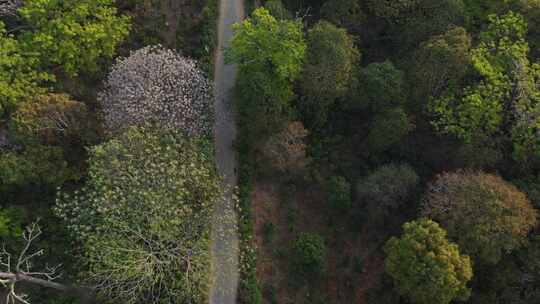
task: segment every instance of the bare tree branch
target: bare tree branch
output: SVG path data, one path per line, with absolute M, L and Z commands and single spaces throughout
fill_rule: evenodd
M 30 304 L 28 296 L 17 292 L 16 287 L 17 283 L 23 282 L 74 294 L 82 298 L 87 298 L 91 291 L 90 289 L 71 286 L 55 282 L 60 276 L 59 271 L 60 265 L 49 267 L 47 265 L 45 271 L 32 271 L 32 260 L 37 257 L 42 256 L 44 252 L 42 249 L 29 253 L 32 244 L 42 233 L 38 223 L 34 222 L 26 228 L 23 234 L 23 238 L 25 241 L 25 245 L 19 254 L 14 268 L 12 261 L 12 254 L 7 251 L 4 244 L 0 253 L 0 264 L 2 271 L 0 271 L 0 284 L 4 286 L 8 291 L 6 298 L 6 304 Z

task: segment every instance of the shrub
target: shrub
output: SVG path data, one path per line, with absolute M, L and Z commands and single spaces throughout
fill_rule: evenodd
M 293 244 L 292 251 L 292 259 L 296 271 L 297 271 L 302 275 L 316 275 L 321 273 L 326 255 L 326 246 L 322 237 L 316 234 L 312 234 L 304 233 L 297 237 Z
M 328 180 L 327 191 L 327 200 L 331 207 L 343 211 L 345 211 L 351 207 L 351 188 L 350 184 L 344 177 L 340 176 L 333 176 Z

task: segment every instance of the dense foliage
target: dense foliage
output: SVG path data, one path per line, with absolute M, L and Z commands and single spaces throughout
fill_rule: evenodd
M 311 276 L 319 274 L 322 270 L 324 260 L 326 253 L 326 246 L 322 237 L 316 234 L 301 234 L 294 242 L 292 249 L 292 257 L 291 261 L 294 263 L 295 271 L 302 275 Z
M 409 165 L 403 164 L 388 164 L 377 169 L 372 173 L 359 181 L 356 189 L 358 197 L 364 202 L 368 209 L 371 218 L 375 220 L 387 216 L 398 209 L 408 201 L 411 197 L 419 183 L 419 178 L 416 172 Z
M 70 231 L 84 246 L 82 258 L 89 268 L 83 277 L 84 281 L 95 286 L 101 296 L 112 302 L 134 303 L 147 302 L 158 303 L 175 301 L 204 303 L 208 291 L 210 218 L 213 204 L 220 196 L 220 183 L 212 163 L 212 151 L 206 141 L 184 138 L 180 132 L 162 132 L 133 128 L 113 140 L 92 148 L 90 155 L 89 178 L 83 188 L 72 193 L 61 192 L 56 207 L 57 214 L 64 219 Z
M 336 99 L 343 96 L 346 92 L 351 80 L 355 62 L 359 59 L 359 54 L 353 43 L 352 37 L 347 34 L 346 30 L 337 27 L 332 24 L 325 21 L 321 21 L 315 25 L 309 31 L 307 37 L 307 49 L 306 58 L 302 73 L 301 87 L 305 98 L 303 108 L 306 116 L 310 118 L 312 126 L 320 125 L 326 121 L 329 109 L 328 109 Z
M 414 303 L 423 304 L 447 304 L 454 300 L 465 300 L 470 296 L 470 291 L 467 287 L 467 282 L 473 277 L 470 258 L 460 254 L 458 246 L 446 240 L 446 232 L 435 222 L 425 219 L 403 224 L 403 234 L 400 238 L 392 237 L 386 244 L 384 249 L 386 254 L 385 267 L 388 274 L 393 278 L 400 293 L 410 298 Z
M 68 0 L 64 1 L 42 0 L 25 0 L 24 5 L 20 10 L 21 16 L 32 30 L 23 32 L 21 38 L 25 44 L 25 48 L 38 53 L 42 64 L 48 66 L 61 67 L 64 72 L 70 75 L 75 75 L 81 71 L 88 72 L 99 71 L 99 61 L 104 58 L 111 58 L 115 53 L 117 46 L 124 40 L 128 33 L 130 25 L 128 17 L 118 16 L 112 0 Z
M 141 126 L 148 123 L 157 124 L 166 129 L 179 129 L 190 135 L 196 135 L 209 134 L 212 115 L 211 108 L 211 86 L 202 71 L 198 69 L 194 61 L 180 56 L 176 52 L 157 46 L 149 46 L 133 52 L 128 58 L 118 60 L 107 78 L 104 90 L 98 96 L 98 100 L 101 104 L 104 112 L 105 126 L 109 133 L 118 133 L 130 126 L 136 125 Z
M 242 283 L 239 288 L 239 303 L 350 303 L 383 304 L 416 303 L 535 304 L 540 302 L 539 242 L 536 212 L 540 205 L 540 0 L 248 0 L 245 20 L 233 26 L 226 21 L 224 31 L 234 30 L 225 58 L 239 67 L 212 70 L 220 6 L 238 12 L 231 1 L 207 0 L 0 0 L 0 237 L 5 244 L 0 253 L 0 279 L 6 279 L 6 256 L 25 248 L 21 234 L 25 225 L 39 218 L 44 238 L 31 246 L 44 251 L 32 264 L 37 271 L 62 263 L 63 276 L 56 282 L 96 288 L 101 301 L 116 303 L 202 303 L 207 301 L 209 278 L 209 216 L 213 201 L 222 194 L 212 161 L 212 75 L 233 81 L 233 71 L 238 71 L 230 107 L 235 113 L 239 130 L 233 146 L 238 149 L 238 164 L 230 164 L 239 180 Z M 8 293 L 29 294 L 33 303 L 80 303 L 30 283 L 15 286 L 12 278 L 6 283 Z M 57 196 L 57 216 L 51 214 Z
M 522 16 L 511 12 L 501 17 L 492 15 L 489 19 L 490 23 L 488 28 L 480 34 L 480 44 L 471 50 L 472 64 L 475 70 L 481 77 L 479 82 L 466 88 L 457 98 L 455 90 L 448 91 L 432 105 L 432 110 L 438 117 L 434 123 L 435 127 L 442 132 L 453 134 L 467 142 L 476 141 L 488 143 L 491 137 L 503 135 L 513 143 L 514 155 L 517 159 L 522 159 L 538 153 L 537 129 L 539 124 L 538 105 L 539 92 L 535 85 L 539 76 L 537 64 L 531 64 L 528 59 L 529 47 L 525 39 L 527 24 Z
M 264 8 L 259 8 L 253 12 L 252 16 L 234 27 L 235 33 L 231 41 L 231 47 L 226 50 L 226 61 L 239 64 L 239 77 L 237 90 L 243 105 L 240 110 L 245 113 L 239 118 L 249 117 L 251 133 L 253 138 L 264 138 L 263 134 L 268 134 L 268 128 L 279 129 L 280 124 L 286 119 L 290 112 L 290 103 L 293 96 L 293 90 L 292 82 L 299 77 L 306 48 L 306 43 L 304 39 L 303 26 L 301 20 L 278 20 Z
M 438 222 L 448 231 L 449 237 L 457 242 L 462 250 L 481 262 L 496 264 L 503 256 L 525 244 L 528 233 L 537 224 L 537 212 L 532 206 L 527 197 L 514 186 L 506 182 L 497 176 L 479 172 L 442 173 L 429 186 L 422 205 L 422 215 L 433 219 Z
M 44 90 L 39 86 L 44 82 L 53 78 L 47 73 L 38 71 L 39 60 L 34 53 L 24 50 L 20 42 L 13 37 L 13 35 L 7 34 L 4 23 L 0 19 L 0 116 L 14 109 L 15 105 L 24 98 L 40 93 Z

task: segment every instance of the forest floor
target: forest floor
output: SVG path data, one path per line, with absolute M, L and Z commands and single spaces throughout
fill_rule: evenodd
M 382 259 L 370 239 L 373 233 L 362 224 L 344 220 L 338 220 L 329 214 L 323 194 L 319 189 L 300 189 L 284 194 L 278 181 L 257 181 L 252 194 L 252 204 L 254 220 L 254 240 L 257 250 L 257 276 L 263 291 L 264 303 L 296 304 L 305 303 L 351 303 L 360 304 L 364 303 L 365 293 L 377 283 L 383 270 Z M 290 248 L 293 241 L 299 234 L 304 233 L 317 233 L 325 238 L 328 251 L 323 273 L 320 278 L 305 281 L 292 271 Z M 351 232 L 350 226 L 363 226 L 356 232 Z
M 233 146 L 237 131 L 233 112 L 230 107 L 233 96 L 232 92 L 235 84 L 237 70 L 235 65 L 225 65 L 223 50 L 228 47 L 233 34 L 232 25 L 242 20 L 244 10 L 242 0 L 222 0 L 220 4 L 220 14 L 218 26 L 218 43 L 214 69 L 215 101 L 214 105 L 215 111 L 215 124 L 214 131 L 217 167 L 224 180 L 225 186 L 228 191 L 227 196 L 216 204 L 212 224 L 212 284 L 210 292 L 210 304 L 236 304 L 236 294 L 239 275 L 238 258 L 239 260 L 238 237 L 236 225 L 235 201 L 232 194 L 237 184 L 236 166 L 237 168 L 236 151 Z

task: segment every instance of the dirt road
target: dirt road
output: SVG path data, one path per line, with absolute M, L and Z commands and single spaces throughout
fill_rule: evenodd
M 236 127 L 234 117 L 229 105 L 232 104 L 232 90 L 234 86 L 236 77 L 236 67 L 231 65 L 225 65 L 222 50 L 228 46 L 233 33 L 232 28 L 233 24 L 243 19 L 244 8 L 241 0 L 220 0 L 220 15 L 218 27 L 218 50 L 216 55 L 214 84 L 215 88 L 215 140 L 217 168 L 224 177 L 225 187 L 231 190 L 237 185 L 235 152 L 233 148 L 233 142 L 236 135 Z M 210 290 L 210 304 L 231 304 L 236 303 L 236 293 L 239 275 L 238 258 L 239 254 L 238 245 L 238 236 L 236 226 L 236 217 L 232 195 L 230 190 L 226 198 L 217 203 L 212 225 L 212 284 Z

